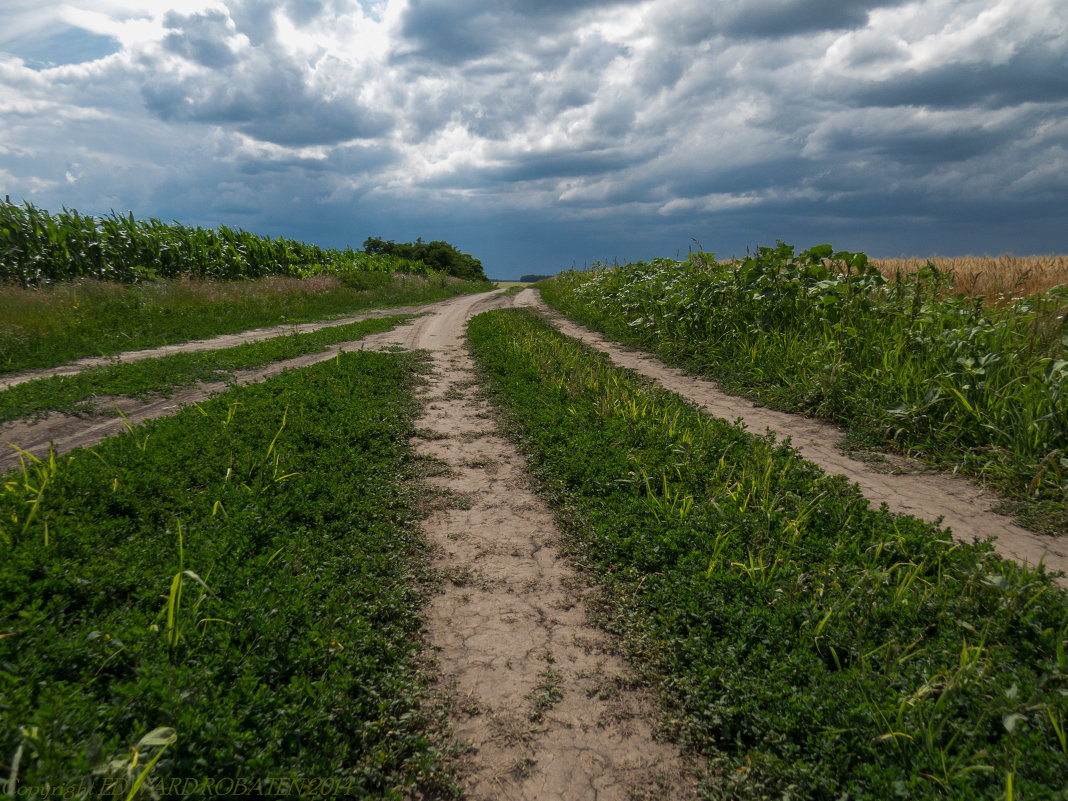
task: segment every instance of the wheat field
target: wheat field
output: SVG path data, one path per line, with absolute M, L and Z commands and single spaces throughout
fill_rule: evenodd
M 979 256 L 917 258 L 873 259 L 871 263 L 876 266 L 886 278 L 891 279 L 897 274 L 907 275 L 916 272 L 931 261 L 940 271 L 953 275 L 955 292 L 970 295 L 981 295 L 993 300 L 998 299 L 1010 300 L 1043 292 L 1056 285 L 1068 285 L 1068 256 L 1051 254 L 1018 257 L 1009 254 L 998 256 Z

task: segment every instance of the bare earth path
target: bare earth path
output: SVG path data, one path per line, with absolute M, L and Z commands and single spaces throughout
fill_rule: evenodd
M 113 357 L 87 357 L 66 365 L 30 371 L 0 378 L 0 391 L 7 389 L 27 381 L 46 377 L 75 375 L 89 367 L 108 365 L 117 360 L 127 363 L 184 352 L 197 352 L 223 349 L 293 333 L 307 333 L 362 321 L 371 318 L 395 315 L 423 313 L 433 308 L 433 304 L 412 307 L 401 307 L 385 310 L 377 310 L 354 316 L 308 323 L 290 324 L 267 327 L 218 336 L 207 340 L 196 340 L 155 348 L 124 352 Z
M 465 322 L 474 312 L 511 304 L 512 299 L 479 294 L 435 304 L 426 316 L 393 330 L 238 377 L 241 382 L 262 380 L 285 369 L 331 358 L 338 349 L 424 348 L 432 354 L 434 369 L 425 392 L 426 407 L 415 448 L 443 462 L 445 475 L 430 480 L 461 501 L 430 516 L 422 525 L 446 580 L 443 591 L 434 597 L 424 620 L 442 691 L 453 697 L 454 736 L 467 750 L 461 766 L 466 795 L 471 801 L 557 799 L 616 801 L 643 798 L 692 798 L 697 782 L 675 747 L 654 739 L 659 707 L 648 691 L 638 689 L 614 639 L 588 623 L 584 598 L 591 589 L 560 555 L 552 512 L 529 488 L 523 459 L 510 442 L 497 435 L 486 403 L 477 398 L 471 364 L 463 345 Z M 92 444 L 124 429 L 124 421 L 52 417 L 35 425 L 9 424 L 0 429 L 0 441 L 12 441 L 26 449 L 46 452 L 51 439 L 59 452 Z M 178 405 L 195 401 L 221 386 L 191 390 L 151 404 L 123 400 L 130 423 L 175 411 Z
M 846 438 L 841 430 L 827 423 L 753 405 L 748 400 L 720 392 L 714 382 L 697 378 L 643 353 L 624 348 L 550 310 L 534 290 L 526 290 L 517 297 L 516 305 L 533 307 L 544 313 L 560 331 L 608 354 L 614 363 L 631 369 L 698 404 L 705 412 L 733 422 L 741 417 L 750 431 L 761 433 L 770 428 L 781 438 L 789 437 L 805 458 L 818 464 L 829 474 L 841 474 L 859 485 L 865 496 L 876 505 L 886 503 L 893 512 L 912 515 L 932 521 L 940 517 L 958 540 L 969 542 L 995 536 L 994 547 L 1002 557 L 1035 566 L 1041 562 L 1051 571 L 1068 572 L 1068 533 L 1055 537 L 1038 535 L 1017 525 L 1010 519 L 992 511 L 998 500 L 968 480 L 925 469 L 921 463 L 901 461 L 907 472 L 884 473 L 848 456 L 835 446 Z M 1064 576 L 1060 583 L 1068 584 Z
M 994 501 L 969 482 L 933 473 L 886 475 L 850 458 L 834 447 L 842 432 L 826 424 L 758 407 L 644 355 L 627 351 L 546 310 L 537 293 L 528 290 L 513 298 L 490 294 L 461 297 L 419 309 L 426 315 L 394 330 L 238 376 L 240 382 L 258 381 L 284 370 L 331 358 L 339 350 L 398 348 L 428 350 L 434 360 L 415 449 L 443 462 L 442 475 L 428 480 L 450 495 L 453 501 L 424 521 L 424 532 L 436 551 L 437 567 L 447 579 L 425 615 L 426 634 L 444 691 L 453 698 L 455 737 L 468 745 L 462 776 L 469 799 L 686 799 L 695 795 L 693 774 L 672 746 L 656 741 L 657 703 L 636 685 L 612 638 L 588 623 L 584 602 L 591 590 L 560 555 L 551 511 L 530 489 L 523 456 L 497 432 L 490 409 L 477 392 L 473 367 L 463 345 L 465 321 L 476 312 L 515 304 L 541 308 L 562 331 L 607 352 L 615 362 L 643 374 L 727 420 L 743 419 L 750 429 L 788 435 L 807 458 L 858 483 L 871 501 L 929 519 L 941 516 L 959 539 L 996 537 L 996 547 L 1005 557 L 1068 571 L 1068 537 L 1040 537 L 991 512 Z M 51 441 L 59 452 L 90 445 L 125 428 L 123 419 L 51 417 L 37 424 L 9 423 L 0 428 L 0 440 L 43 454 Z M 149 404 L 125 399 L 118 401 L 131 423 L 168 413 L 225 386 L 192 389 Z M 0 454 L 0 470 L 16 463 L 14 451 Z
M 464 328 L 475 301 L 417 321 L 398 342 L 407 348 L 430 350 L 435 368 L 426 392 L 417 450 L 444 462 L 449 472 L 431 481 L 463 501 L 433 514 L 424 524 L 425 534 L 438 548 L 437 566 L 449 580 L 444 592 L 434 598 L 426 619 L 428 634 L 445 688 L 455 700 L 455 737 L 472 746 L 464 765 L 468 799 L 582 799 L 675 798 L 692 796 L 693 788 L 674 747 L 653 740 L 656 705 L 645 693 L 630 688 L 630 674 L 609 636 L 587 623 L 584 581 L 561 558 L 551 511 L 528 487 L 524 461 L 511 443 L 497 434 L 486 402 L 477 398 L 472 364 L 463 344 Z M 508 305 L 509 297 L 493 304 Z

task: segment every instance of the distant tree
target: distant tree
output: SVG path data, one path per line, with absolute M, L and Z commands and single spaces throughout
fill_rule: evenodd
M 364 251 L 370 254 L 379 253 L 421 261 L 436 270 L 467 280 L 487 280 L 480 260 L 460 251 L 452 245 L 444 241 L 423 242 L 421 238 L 409 243 L 397 243 L 391 240 L 385 241 L 378 237 L 368 237 L 363 243 Z
M 551 275 L 531 274 L 527 274 L 521 276 L 519 280 L 522 282 L 528 282 L 532 283 L 552 277 Z

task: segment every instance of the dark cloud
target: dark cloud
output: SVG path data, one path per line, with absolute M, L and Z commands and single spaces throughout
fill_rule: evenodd
M 1025 44 L 1005 63 L 953 63 L 921 71 L 911 70 L 882 81 L 862 84 L 850 92 L 851 99 L 861 106 L 925 106 L 937 108 L 965 108 L 975 106 L 998 108 L 1026 103 L 1048 103 L 1068 100 L 1068 51 Z
M 527 155 L 510 159 L 499 165 L 479 169 L 477 173 L 483 181 L 492 184 L 533 181 L 549 178 L 569 178 L 597 176 L 623 169 L 634 163 L 634 153 L 619 150 L 576 151 L 565 151 Z
M 706 195 L 723 193 L 735 194 L 789 187 L 803 186 L 820 169 L 808 161 L 797 158 L 796 154 L 786 154 L 742 165 L 718 165 L 705 169 L 695 169 L 690 164 L 690 169 L 676 168 L 663 185 L 665 196 L 673 198 L 698 198 Z
M 822 132 L 819 137 L 819 148 L 828 159 L 854 159 L 859 156 L 874 157 L 897 163 L 926 167 L 968 160 L 995 152 L 1017 138 L 1019 129 L 991 128 L 976 124 L 943 130 L 915 126 L 899 127 L 889 125 L 880 129 L 841 127 Z
M 595 105 L 597 118 L 593 123 L 602 136 L 620 135 L 626 131 L 634 117 L 632 93 L 628 91 L 613 97 L 597 95 L 617 59 L 626 60 L 631 50 L 620 43 L 607 41 L 597 34 L 589 34 L 580 41 L 570 33 L 557 36 L 551 48 L 518 54 L 524 63 L 522 69 L 515 64 L 516 56 L 490 58 L 476 62 L 452 65 L 439 64 L 428 70 L 424 62 L 400 59 L 402 74 L 411 79 L 411 85 L 397 100 L 403 103 L 412 141 L 423 141 L 450 124 L 458 123 L 474 136 L 494 142 L 525 135 L 533 128 L 544 128 L 569 110 Z
M 495 34 L 500 24 L 499 12 L 486 6 L 479 0 L 416 0 L 409 5 L 404 17 L 401 32 L 404 38 L 414 43 L 413 54 L 423 59 L 443 64 L 461 64 L 485 55 L 495 48 Z
M 716 5 L 709 8 L 710 17 L 719 18 L 718 30 L 727 36 L 767 38 L 778 38 L 819 31 L 827 31 L 860 28 L 867 22 L 869 12 L 877 8 L 902 4 L 903 0 L 739 0 L 738 2 L 724 3 L 722 12 Z
M 679 0 L 654 9 L 651 13 L 654 25 L 667 45 L 682 46 L 698 44 L 717 37 L 733 41 L 757 39 L 778 39 L 827 31 L 853 30 L 864 26 L 872 10 L 904 4 L 905 0 L 719 0 L 715 3 L 704 0 Z
M 533 36 L 567 33 L 569 20 L 586 11 L 603 7 L 635 5 L 639 0 L 504 0 L 491 4 L 478 0 L 411 0 L 403 16 L 400 32 L 406 44 L 398 44 L 397 57 L 402 60 L 413 58 L 446 65 L 459 65 L 481 58 L 492 52 L 507 51 L 511 42 L 529 42 Z
M 236 160 L 238 174 L 256 176 L 268 173 L 287 173 L 292 175 L 347 176 L 369 175 L 398 162 L 401 156 L 394 148 L 374 145 L 368 146 L 351 145 L 346 147 L 332 149 L 326 158 L 313 158 L 288 155 L 256 158 L 246 156 Z
M 275 64 L 250 80 L 235 84 L 222 75 L 212 86 L 205 85 L 203 80 L 146 84 L 141 91 L 147 108 L 169 122 L 184 120 L 230 127 L 258 140 L 291 147 L 335 144 L 352 140 L 371 138 L 384 132 L 390 123 L 386 117 L 363 109 L 353 98 L 326 99 L 307 91 L 299 73 L 286 65 Z

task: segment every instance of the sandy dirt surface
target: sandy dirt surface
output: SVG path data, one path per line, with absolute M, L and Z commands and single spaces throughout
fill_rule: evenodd
M 458 304 L 446 313 L 419 320 L 402 345 L 431 351 L 434 370 L 424 394 L 425 412 L 418 424 L 417 451 L 441 462 L 445 475 L 429 479 L 455 501 L 426 520 L 423 529 L 437 552 L 436 566 L 446 578 L 445 591 L 433 598 L 426 620 L 427 634 L 440 674 L 441 687 L 453 700 L 455 738 L 469 746 L 462 765 L 466 796 L 473 801 L 505 799 L 612 799 L 693 797 L 695 784 L 675 747 L 654 739 L 658 707 L 647 691 L 634 689 L 633 679 L 612 638 L 588 623 L 584 598 L 591 589 L 560 555 L 552 512 L 529 486 L 524 460 L 512 444 L 497 433 L 489 405 L 478 397 L 472 363 L 463 345 L 464 326 L 471 309 Z
M 432 371 L 422 392 L 424 410 L 413 447 L 440 467 L 428 481 L 442 493 L 443 501 L 422 524 L 444 582 L 425 615 L 426 636 L 441 693 L 451 699 L 455 740 L 463 747 L 462 776 L 468 799 L 684 799 L 696 793 L 692 767 L 655 734 L 659 715 L 655 699 L 638 687 L 613 638 L 588 623 L 585 603 L 594 591 L 561 555 L 551 511 L 532 490 L 523 459 L 514 446 L 498 433 L 491 410 L 479 393 L 472 364 L 463 344 L 465 322 L 477 312 L 516 304 L 541 309 L 560 330 L 608 353 L 611 358 L 701 405 L 709 413 L 733 421 L 741 417 L 750 430 L 788 436 L 805 457 L 858 483 L 867 497 L 896 511 L 944 521 L 960 539 L 996 537 L 995 546 L 1005 557 L 1068 571 L 1068 537 L 1040 537 L 990 511 L 996 501 L 968 482 L 903 464 L 901 473 L 888 473 L 848 457 L 834 445 L 844 438 L 839 430 L 819 422 L 758 407 L 641 353 L 628 351 L 546 310 L 536 292 L 528 290 L 514 297 L 491 293 L 457 298 L 420 309 L 428 313 L 404 326 L 236 377 L 241 384 L 331 358 L 341 349 L 426 349 L 432 356 Z M 39 423 L 12 422 L 0 428 L 0 439 L 43 455 L 51 442 L 58 452 L 89 446 L 141 420 L 168 413 L 226 387 L 222 384 L 187 390 L 150 403 L 114 398 L 127 418 L 69 418 L 54 414 Z M 0 469 L 17 464 L 16 452 L 0 454 Z
M 127 363 L 184 352 L 195 352 L 217 350 L 295 333 L 307 333 L 362 321 L 367 319 L 394 315 L 419 314 L 433 308 L 433 304 L 373 311 L 355 316 L 308 323 L 297 323 L 256 329 L 220 336 L 205 340 L 197 340 L 156 348 L 124 352 L 113 357 L 89 357 L 58 367 L 29 371 L 0 378 L 0 391 L 31 380 L 53 376 L 74 375 L 89 367 L 103 366 L 119 362 Z
M 414 322 L 315 354 L 236 376 L 239 383 L 262 380 L 283 371 L 331 358 L 339 349 L 426 349 L 433 358 L 433 371 L 424 390 L 425 410 L 414 445 L 417 451 L 438 461 L 441 475 L 429 479 L 447 500 L 422 525 L 444 579 L 425 616 L 425 633 L 440 694 L 449 698 L 466 797 L 472 801 L 565 799 L 605 801 L 694 797 L 696 785 L 693 770 L 674 746 L 655 738 L 660 712 L 651 691 L 638 688 L 616 640 L 588 622 L 585 600 L 593 590 L 560 554 L 552 512 L 530 489 L 523 458 L 509 441 L 498 435 L 489 407 L 478 396 L 471 362 L 462 343 L 467 319 L 480 310 L 511 305 L 514 298 L 482 294 L 439 303 Z M 58 452 L 90 446 L 136 422 L 169 413 L 227 387 L 221 384 L 188 390 L 152 403 L 114 398 L 127 418 L 73 418 L 53 414 L 37 424 L 11 423 L 0 428 L 0 438 L 43 456 L 51 443 Z M 13 451 L 0 466 L 11 467 L 18 457 Z
M 516 305 L 532 307 L 543 313 L 562 332 L 608 354 L 614 363 L 631 369 L 697 404 L 708 413 L 732 422 L 740 418 L 751 432 L 763 433 L 770 428 L 781 439 L 787 437 L 805 458 L 818 464 L 826 473 L 846 475 L 876 507 L 885 502 L 894 513 L 908 514 L 932 521 L 940 519 L 958 540 L 968 542 L 995 537 L 994 547 L 1003 557 L 1034 566 L 1042 562 L 1049 571 L 1068 572 L 1068 533 L 1058 537 L 1038 535 L 1017 525 L 1009 518 L 993 511 L 999 500 L 968 480 L 931 470 L 919 462 L 897 458 L 877 467 L 850 457 L 837 446 L 845 440 L 844 432 L 831 424 L 757 406 L 743 398 L 722 393 L 714 382 L 697 378 L 641 352 L 624 348 L 550 310 L 535 291 L 527 290 L 517 296 Z M 1061 583 L 1068 587 L 1068 578 L 1062 576 Z

